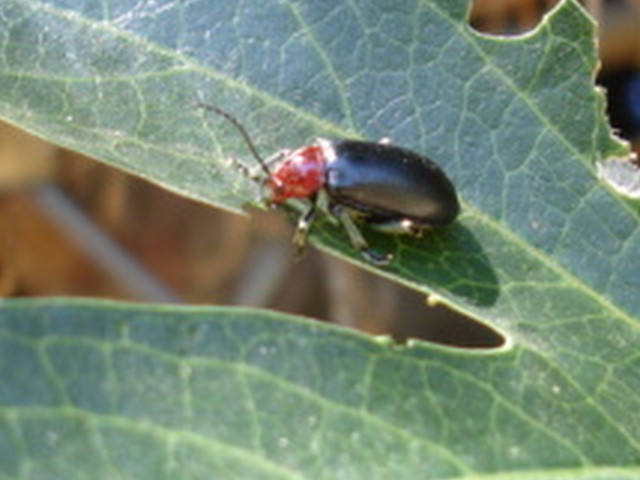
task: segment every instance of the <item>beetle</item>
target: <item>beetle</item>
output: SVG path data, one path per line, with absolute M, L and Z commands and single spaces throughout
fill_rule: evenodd
M 373 252 L 356 224 L 358 220 L 373 228 L 388 233 L 420 236 L 425 229 L 450 225 L 459 214 L 460 206 L 454 186 L 439 166 L 430 159 L 413 151 L 390 144 L 386 139 L 378 143 L 358 140 L 317 138 L 314 143 L 294 150 L 283 150 L 265 160 L 260 156 L 251 138 L 241 123 L 229 113 L 215 106 L 199 103 L 199 107 L 219 115 L 228 121 L 239 131 L 253 156 L 258 161 L 259 170 L 255 172 L 245 166 L 238 165 L 241 170 L 264 187 L 266 204 L 277 206 L 291 199 L 308 199 L 308 207 L 299 218 L 292 242 L 299 251 L 304 248 L 311 225 L 319 209 L 340 220 L 347 233 L 353 247 L 359 251 L 368 262 L 377 265 L 385 265 L 393 259 L 392 255 Z

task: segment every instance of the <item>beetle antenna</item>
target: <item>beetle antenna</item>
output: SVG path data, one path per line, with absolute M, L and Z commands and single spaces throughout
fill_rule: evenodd
M 242 124 L 233 116 L 229 113 L 217 107 L 197 101 L 196 106 L 219 115 L 231 123 L 238 131 L 241 134 L 251 153 L 258 162 L 267 176 L 271 176 L 271 173 L 265 161 L 259 154 L 256 147 L 248 133 Z

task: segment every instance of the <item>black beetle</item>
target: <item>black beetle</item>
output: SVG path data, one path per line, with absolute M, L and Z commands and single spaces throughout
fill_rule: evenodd
M 298 249 L 304 247 L 309 229 L 320 204 L 325 205 L 328 214 L 336 217 L 342 222 L 353 246 L 371 263 L 382 266 L 391 260 L 391 255 L 381 255 L 370 250 L 367 243 L 354 222 L 354 216 L 374 228 L 388 233 L 420 235 L 425 228 L 445 226 L 453 222 L 459 213 L 460 207 L 454 187 L 439 166 L 426 157 L 384 141 L 378 143 L 355 140 L 331 140 L 320 138 L 313 144 L 294 150 L 284 150 L 266 160 L 262 159 L 245 129 L 232 115 L 214 106 L 198 103 L 198 106 L 222 116 L 238 129 L 264 173 L 255 174 L 245 167 L 240 166 L 245 173 L 266 187 L 266 201 L 271 205 L 278 205 L 290 199 L 309 199 L 309 206 L 299 219 L 293 242 Z M 320 196 L 327 197 L 320 202 Z

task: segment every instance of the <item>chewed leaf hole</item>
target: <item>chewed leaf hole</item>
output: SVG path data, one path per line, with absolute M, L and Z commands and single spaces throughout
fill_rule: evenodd
M 421 295 L 415 295 L 423 305 L 416 305 L 414 310 L 415 314 L 403 321 L 399 322 L 396 326 L 393 336 L 396 341 L 404 343 L 411 339 L 427 341 L 462 348 L 487 349 L 501 348 L 506 342 L 504 335 L 497 330 L 468 316 L 449 308 L 445 305 L 440 303 L 432 306 L 425 304 Z
M 473 0 L 470 15 L 470 23 L 477 31 L 490 34 L 511 35 L 517 35 L 535 29 L 543 18 L 558 2 L 554 1 L 540 2 L 529 2 L 509 1 L 497 2 L 493 0 Z

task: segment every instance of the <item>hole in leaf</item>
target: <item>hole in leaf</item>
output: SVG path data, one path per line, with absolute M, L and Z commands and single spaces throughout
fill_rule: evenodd
M 559 0 L 504 0 L 500 1 L 490 0 L 473 0 L 469 23 L 477 30 L 484 33 L 507 35 L 516 35 L 534 29 L 539 23 L 544 15 L 557 4 Z
M 627 140 L 632 141 L 640 139 L 640 67 L 626 67 L 611 69 L 602 72 L 598 79 L 598 84 L 605 88 L 607 100 L 607 112 L 611 124 L 618 135 Z
M 410 339 L 417 339 L 456 347 L 489 349 L 501 347 L 505 342 L 504 336 L 496 330 L 470 317 L 449 308 L 443 304 L 438 304 L 431 306 L 426 303 L 423 296 L 408 290 L 405 297 L 414 297 L 405 299 L 405 308 L 412 313 L 400 319 L 394 328 L 393 337 L 400 342 L 405 342 Z
M 631 141 L 636 153 L 630 158 L 614 158 L 603 161 L 597 163 L 598 175 L 620 194 L 633 199 L 640 199 L 640 171 L 637 155 L 640 138 L 640 69 L 624 66 L 620 68 L 610 68 L 602 72 L 598 80 L 599 85 L 604 86 L 607 99 L 607 112 L 610 122 L 616 133 L 625 139 Z

